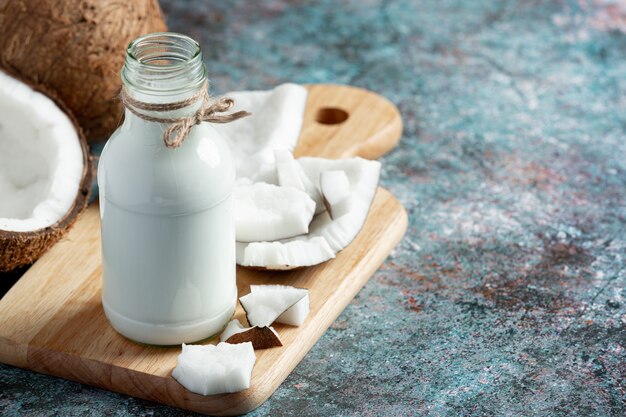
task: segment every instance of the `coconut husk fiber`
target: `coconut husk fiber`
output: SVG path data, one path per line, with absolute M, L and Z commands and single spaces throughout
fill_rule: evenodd
M 12 1 L 0 1 L 0 66 L 11 69 L 32 83 L 45 85 L 53 90 L 74 114 L 90 142 L 107 139 L 122 119 L 122 107 L 116 97 L 121 85 L 120 72 L 124 62 L 126 49 L 130 41 L 143 34 L 167 30 L 159 4 L 156 0 L 109 1 L 103 0 L 66 0 L 62 1 L 46 0 Z

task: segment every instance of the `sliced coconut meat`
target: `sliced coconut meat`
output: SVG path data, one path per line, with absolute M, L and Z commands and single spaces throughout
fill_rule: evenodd
M 287 150 L 274 150 L 275 164 L 278 181 L 281 187 L 291 187 L 306 192 L 303 181 L 298 173 L 301 169 L 293 157 L 293 154 Z
M 316 216 L 309 228 L 311 236 L 323 236 L 335 252 L 342 250 L 355 238 L 365 221 L 376 192 L 380 173 L 380 162 L 367 160 L 360 158 L 354 158 L 343 160 L 333 160 L 307 157 L 298 159 L 306 173 L 311 176 L 320 176 L 323 171 L 344 170 L 350 182 L 351 204 L 351 211 L 340 217 L 333 220 L 326 212 Z
M 188 390 L 201 395 L 209 395 L 238 392 L 249 388 L 252 370 L 256 360 L 252 343 L 247 342 L 238 344 L 219 343 L 218 345 L 182 345 L 182 352 L 178 357 L 177 365 L 171 376 Z
M 287 270 L 319 264 L 335 257 L 335 253 L 326 240 L 322 237 L 316 237 L 305 239 L 302 236 L 288 240 L 270 242 L 237 242 L 236 247 L 236 253 L 237 263 L 243 266 L 274 270 Z
M 283 288 L 266 291 L 263 290 L 252 292 L 240 298 L 239 300 L 246 314 L 247 320 L 251 326 L 270 326 L 277 318 L 304 298 L 308 296 L 308 290 L 303 288 L 297 288 L 288 286 L 284 286 Z
M 236 234 L 237 241 L 245 242 L 258 241 L 272 241 L 291 237 L 307 233 L 309 224 L 314 214 L 315 204 L 307 194 L 294 188 L 283 187 L 262 183 L 237 186 L 234 190 Z
M 261 164 L 260 168 L 254 174 L 249 177 L 242 177 L 249 179 L 252 183 L 256 183 L 260 182 L 275 185 L 279 185 L 279 182 L 275 162 Z
M 362 227 L 366 219 L 377 188 L 380 171 L 380 163 L 359 158 L 353 158 L 341 160 L 333 160 L 311 157 L 298 158 L 298 162 L 310 178 L 319 178 L 323 172 L 332 171 L 345 171 L 350 187 L 350 211 L 333 220 L 326 211 L 316 215 L 309 226 L 309 233 L 289 239 L 278 241 L 241 243 L 237 243 L 237 263 L 243 266 L 270 269 L 292 269 L 317 264 L 333 258 L 335 254 L 347 246 L 356 236 Z M 296 247 L 306 249 L 297 251 L 291 249 Z M 314 264 L 311 253 L 315 253 Z M 306 251 L 316 247 L 316 251 Z
M 77 130 L 68 115 L 48 97 L 5 73 L 0 71 L 0 195 L 4 196 L 0 201 L 0 230 L 19 232 L 35 231 L 53 225 L 61 219 L 72 209 L 78 194 L 84 174 L 84 155 Z
M 263 163 L 273 163 L 273 149 L 294 149 L 300 133 L 308 93 L 306 88 L 300 85 L 287 83 L 268 91 L 241 91 L 231 92 L 224 95 L 235 100 L 233 111 L 244 110 L 251 112 L 251 116 L 227 124 L 213 124 L 214 128 L 227 137 L 233 138 L 231 149 L 236 163 L 237 177 L 249 177 L 255 174 Z
M 334 219 L 338 218 L 351 211 L 351 201 L 350 186 L 348 178 L 344 171 L 334 170 L 332 171 L 325 171 L 320 174 L 320 185 L 325 205 L 330 217 Z
M 233 319 L 226 327 L 220 337 L 220 341 L 232 344 L 251 342 L 255 350 L 282 346 L 279 336 L 273 327 L 269 326 L 265 327 L 260 327 L 256 326 L 247 328 L 242 325 L 237 319 Z
M 304 172 L 302 168 L 297 162 L 290 151 L 282 149 L 278 149 L 274 151 L 275 165 L 278 185 L 285 187 L 292 187 L 305 192 L 312 198 L 316 205 L 315 214 L 321 213 L 325 209 L 321 193 L 317 186 L 313 182 Z
M 299 326 L 303 324 L 309 312 L 309 295 L 307 291 L 307 295 L 279 316 L 275 321 L 279 323 L 295 326 Z M 251 285 L 250 288 L 252 293 L 266 292 L 273 293 L 271 292 L 278 293 L 293 287 L 281 285 Z

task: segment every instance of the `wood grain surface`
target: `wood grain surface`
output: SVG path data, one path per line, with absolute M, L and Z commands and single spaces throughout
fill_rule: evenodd
M 365 225 L 355 240 L 333 260 L 317 266 L 291 272 L 264 272 L 237 268 L 237 283 L 240 297 L 248 293 L 250 284 L 286 284 L 310 289 L 310 314 L 302 327 L 275 325 L 285 346 L 256 352 L 257 361 L 252 374 L 251 388 L 238 393 L 210 396 L 202 396 L 189 392 L 170 376 L 181 347 L 156 347 L 137 344 L 118 335 L 109 325 L 101 307 L 101 272 L 99 216 L 97 204 L 92 205 L 74 226 L 68 236 L 34 264 L 0 301 L 0 361 L 9 364 L 186 409 L 214 415 L 234 415 L 244 413 L 258 407 L 273 393 L 377 269 L 403 236 L 407 226 L 407 215 L 401 204 L 386 190 L 379 187 Z M 303 131 L 295 154 L 339 158 L 357 155 L 372 158 L 378 157 L 395 146 L 401 135 L 402 125 L 398 111 L 389 101 L 368 91 L 347 86 L 310 85 Z M 234 317 L 245 320 L 239 305 Z

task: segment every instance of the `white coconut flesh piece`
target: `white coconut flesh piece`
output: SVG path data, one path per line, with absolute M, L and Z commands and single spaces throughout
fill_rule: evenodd
M 350 190 L 350 211 L 334 219 L 325 211 L 315 216 L 309 227 L 309 233 L 288 239 L 268 242 L 237 242 L 237 263 L 242 266 L 277 270 L 285 270 L 318 264 L 333 258 L 335 254 L 352 242 L 364 224 L 377 189 L 380 171 L 380 162 L 354 158 L 342 160 L 333 160 L 311 157 L 302 157 L 298 161 L 309 178 L 319 178 L 324 171 L 344 171 L 348 179 Z
M 260 166 L 257 172 L 256 172 L 248 178 L 253 183 L 260 182 L 275 185 L 279 185 L 279 182 L 275 162 L 265 163 Z
M 326 209 L 332 219 L 338 218 L 351 211 L 351 201 L 350 186 L 348 178 L 344 171 L 335 170 L 322 172 L 320 176 L 320 185 Z
M 238 264 L 243 266 L 274 270 L 287 270 L 309 266 L 313 266 L 326 261 L 335 257 L 335 253 L 326 240 L 322 237 L 310 237 L 300 236 L 292 239 L 270 242 L 237 242 L 236 247 L 236 255 Z
M 235 103 L 232 111 L 246 110 L 252 114 L 248 117 L 227 124 L 213 124 L 214 128 L 225 136 L 233 139 L 230 143 L 236 165 L 237 177 L 249 177 L 258 171 L 260 166 L 265 163 L 273 163 L 273 149 L 294 149 L 300 133 L 308 93 L 306 88 L 300 85 L 287 83 L 268 91 L 237 91 L 228 93 L 224 96 L 233 98 Z
M 275 321 L 279 323 L 295 326 L 299 326 L 303 324 L 309 312 L 309 295 L 307 291 L 307 295 L 280 315 Z M 281 285 L 251 285 L 250 288 L 252 293 L 264 292 L 279 292 L 293 287 Z
M 257 183 L 249 185 L 240 185 L 236 187 L 234 192 L 236 235 L 237 241 L 245 242 L 258 241 L 272 241 L 308 233 L 308 228 L 314 214 L 315 203 L 306 193 L 293 188 L 283 187 L 262 183 Z
M 0 230 L 22 232 L 39 230 L 55 224 L 71 210 L 77 197 L 83 175 L 83 152 L 77 130 L 68 116 L 48 97 L 7 74 L 0 72 L 0 196 Z
M 246 314 L 247 320 L 251 326 L 269 326 L 281 315 L 304 298 L 308 296 L 308 289 L 285 286 L 283 288 L 271 290 L 264 290 L 251 292 L 245 296 L 238 298 Z
M 251 375 L 256 359 L 252 343 L 248 342 L 237 344 L 220 343 L 216 345 L 182 345 L 182 352 L 178 357 L 177 365 L 172 374 L 173 378 L 190 391 L 202 395 L 209 395 L 238 392 L 249 388 Z
M 282 343 L 278 334 L 273 327 L 269 326 L 263 327 L 256 326 L 245 328 L 237 319 L 233 319 L 226 327 L 220 337 L 220 341 L 232 344 L 251 342 L 255 350 L 282 346 Z
M 377 189 L 380 172 L 380 162 L 367 160 L 360 158 L 354 158 L 343 160 L 334 160 L 306 157 L 298 160 L 308 175 L 312 177 L 319 176 L 326 171 L 343 170 L 347 176 L 350 184 L 350 211 L 342 216 L 332 220 L 327 212 L 322 213 L 314 218 L 309 228 L 309 236 L 323 236 L 334 251 L 338 252 L 347 246 L 356 236 L 365 222 Z
M 320 213 L 325 210 L 322 196 L 319 189 L 313 182 L 304 172 L 302 168 L 297 162 L 290 151 L 282 149 L 278 149 L 274 151 L 275 163 L 278 185 L 285 187 L 292 187 L 305 192 L 312 198 L 316 205 L 315 214 Z

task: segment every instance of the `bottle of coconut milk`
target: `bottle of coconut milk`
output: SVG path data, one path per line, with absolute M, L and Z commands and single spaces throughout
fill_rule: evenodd
M 192 116 L 203 106 L 202 91 L 207 88 L 207 75 L 199 45 L 189 37 L 171 33 L 155 33 L 138 38 L 129 45 L 122 74 L 126 102 L 125 120 L 108 141 L 101 155 L 98 171 L 102 241 L 103 281 L 102 303 L 108 320 L 118 332 L 132 340 L 148 344 L 167 345 L 198 341 L 218 333 L 234 314 L 237 296 L 235 273 L 235 239 L 232 194 L 234 183 L 234 165 L 225 139 L 208 122 L 176 127 L 168 137 L 172 140 L 183 138 L 175 147 L 164 143 L 164 132 L 174 124 L 163 120 L 179 121 Z

